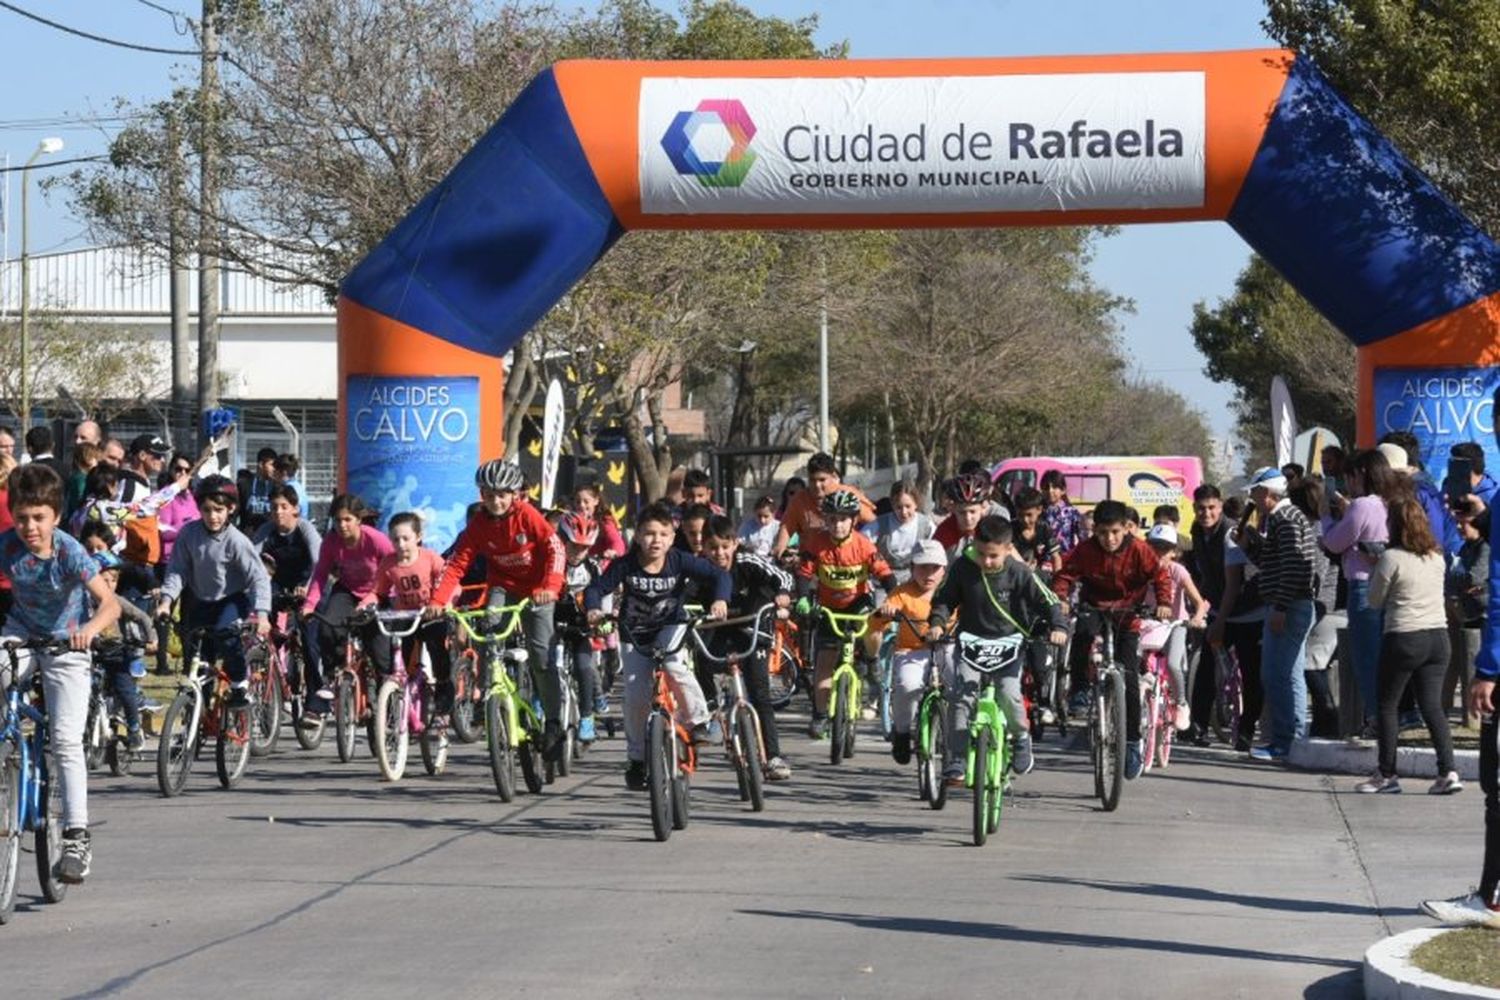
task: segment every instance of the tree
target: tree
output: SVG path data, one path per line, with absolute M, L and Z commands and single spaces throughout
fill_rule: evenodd
M 31 318 L 29 358 L 33 405 L 52 413 L 72 412 L 72 407 L 44 401 L 50 398 L 60 400 L 64 392 L 88 413 L 106 420 L 164 392 L 170 382 L 158 350 L 149 337 L 131 329 L 63 320 L 55 314 L 42 313 Z M 0 405 L 13 414 L 21 412 L 19 323 L 10 321 L 0 324 Z

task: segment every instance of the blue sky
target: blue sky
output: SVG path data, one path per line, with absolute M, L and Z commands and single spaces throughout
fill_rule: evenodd
M 1050 0 L 1046 3 L 978 0 L 744 0 L 756 12 L 788 17 L 818 13 L 822 42 L 849 41 L 855 57 L 992 56 L 1207 50 L 1262 47 L 1270 44 L 1259 25 L 1264 12 L 1262 0 Z M 71 36 L 0 9 L 0 160 L 8 153 L 12 166 L 25 161 L 43 136 L 60 135 L 68 145 L 55 159 L 102 152 L 116 123 L 57 125 L 53 121 L 112 115 L 115 98 L 155 99 L 197 76 L 195 64 L 175 57 L 116 49 Z M 1202 224 L 1128 227 L 1101 245 L 1093 270 L 1101 285 L 1135 300 L 1138 310 L 1124 321 L 1125 344 L 1142 372 L 1176 386 L 1203 412 L 1218 433 L 1230 430 L 1230 392 L 1205 378 L 1188 330 L 1193 302 L 1224 297 L 1248 258 L 1248 249 L 1226 225 Z M 172 18 L 140 0 L 19 0 L 18 4 L 54 20 L 97 34 L 162 48 L 193 48 L 192 38 L 177 34 Z M 87 234 L 61 194 L 32 201 L 31 244 L 34 253 L 88 244 Z M 195 0 L 160 0 L 159 6 L 196 13 Z M 17 253 L 19 222 L 11 210 L 10 255 Z M 17 195 L 17 177 L 8 174 L 12 199 Z

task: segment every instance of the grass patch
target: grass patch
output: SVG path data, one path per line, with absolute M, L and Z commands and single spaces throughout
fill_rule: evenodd
M 1424 971 L 1458 982 L 1500 989 L 1500 933 L 1486 928 L 1464 928 L 1439 934 L 1416 948 L 1408 958 L 1411 963 Z

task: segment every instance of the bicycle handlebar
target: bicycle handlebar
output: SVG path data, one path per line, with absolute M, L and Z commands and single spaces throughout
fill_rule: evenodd
M 422 612 L 418 610 L 385 610 L 376 612 L 373 617 L 373 622 L 380 633 L 389 638 L 405 638 L 415 633 L 422 625 Z M 388 624 L 409 620 L 409 625 L 405 629 L 391 628 Z
M 762 627 L 762 622 L 768 610 L 774 613 L 778 606 L 772 602 L 763 606 L 753 614 L 717 620 L 707 621 L 698 620 L 690 624 L 689 631 L 701 655 L 711 663 L 726 664 L 731 660 L 738 661 L 752 656 L 761 643 L 763 638 L 768 638 Z M 750 645 L 742 651 L 729 650 L 721 657 L 709 652 L 700 632 L 753 623 Z
M 520 616 L 530 605 L 530 600 L 524 600 L 516 604 L 479 608 L 468 610 L 448 609 L 447 614 L 458 623 L 471 642 L 481 645 L 497 644 L 508 640 L 520 625 Z M 493 618 L 497 620 L 497 627 L 492 632 L 477 631 L 471 620 L 487 621 Z
M 255 621 L 244 619 L 238 619 L 228 625 L 224 626 L 205 626 L 192 629 L 186 632 L 184 638 L 188 640 L 194 640 L 209 636 L 216 638 L 236 638 L 248 632 L 256 630 L 258 626 Z
M 818 610 L 827 621 L 829 626 L 837 637 L 844 640 L 857 640 L 867 632 L 873 611 L 857 612 L 839 612 L 819 604 Z M 857 631 L 845 631 L 845 625 L 857 628 Z

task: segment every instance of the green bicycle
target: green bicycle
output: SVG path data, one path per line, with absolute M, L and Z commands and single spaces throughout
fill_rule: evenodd
M 999 825 L 1005 792 L 1009 786 L 1011 756 L 1005 716 L 996 699 L 996 674 L 1017 665 L 1026 646 L 1026 636 L 1018 634 L 997 638 L 984 638 L 960 631 L 955 638 L 955 655 L 961 658 L 963 664 L 981 675 L 980 688 L 970 716 L 968 748 L 965 771 L 965 785 L 974 790 L 972 834 L 975 846 L 983 846 Z
M 525 787 L 532 794 L 540 793 L 544 784 L 540 749 L 543 723 L 528 692 L 530 685 L 529 656 L 519 636 L 521 615 L 530 604 L 527 600 L 517 604 L 480 608 L 462 611 L 450 609 L 448 613 L 459 625 L 473 645 L 483 650 L 483 672 L 488 689 L 483 702 L 486 741 L 493 778 L 501 801 L 508 803 L 514 798 L 516 759 L 519 754 Z
M 852 613 L 840 612 L 820 606 L 819 610 L 828 626 L 841 643 L 840 660 L 832 675 L 828 709 L 831 726 L 830 762 L 837 766 L 846 757 L 853 757 L 855 750 L 855 730 L 861 703 L 861 682 L 855 666 L 857 642 L 867 631 L 871 613 L 867 611 Z

